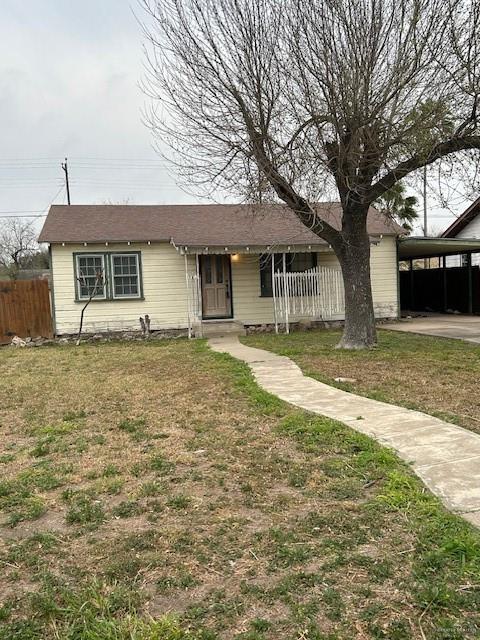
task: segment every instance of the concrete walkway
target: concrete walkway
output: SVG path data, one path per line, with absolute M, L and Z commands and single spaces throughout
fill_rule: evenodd
M 480 436 L 474 433 L 423 413 L 406 409 L 366 398 L 334 388 L 303 375 L 299 367 L 287 357 L 241 344 L 235 335 L 209 339 L 209 344 L 214 351 L 226 353 L 249 364 L 257 382 L 262 388 L 289 403 L 304 409 L 339 421 L 359 431 L 396 450 L 400 457 L 411 464 L 415 472 L 432 492 L 438 496 L 448 508 L 462 515 L 473 524 L 480 526 Z
M 439 314 L 429 314 L 424 317 L 405 319 L 395 322 L 381 325 L 381 328 L 392 330 L 422 334 L 463 340 L 469 342 L 480 344 L 480 316 L 469 315 Z

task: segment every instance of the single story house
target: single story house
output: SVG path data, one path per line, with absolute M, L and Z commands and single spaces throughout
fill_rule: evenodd
M 140 316 L 149 315 L 152 330 L 188 330 L 190 334 L 201 335 L 204 327 L 216 322 L 230 322 L 247 327 L 257 325 L 285 325 L 303 318 L 318 320 L 335 320 L 344 318 L 342 281 L 338 261 L 329 245 L 303 225 L 290 209 L 282 205 L 146 205 L 52 205 L 39 238 L 40 242 L 49 244 L 53 285 L 53 314 L 56 334 L 71 334 L 78 329 L 81 308 L 92 294 L 92 301 L 85 314 L 84 331 L 91 332 L 138 330 Z M 399 314 L 399 295 L 396 238 L 405 232 L 385 215 L 371 207 L 368 219 L 368 230 L 371 240 L 371 267 L 374 305 L 376 318 L 396 318 Z M 341 209 L 337 203 L 317 204 L 317 215 L 337 228 L 341 228 Z

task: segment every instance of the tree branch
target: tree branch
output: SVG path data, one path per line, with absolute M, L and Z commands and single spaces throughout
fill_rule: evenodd
M 462 137 L 456 137 L 438 144 L 427 155 L 415 154 L 410 158 L 400 163 L 396 167 L 381 178 L 368 190 L 365 201 L 372 202 L 381 196 L 392 187 L 395 183 L 414 171 L 431 164 L 438 160 L 451 154 L 474 149 L 480 149 L 480 136 L 466 136 Z

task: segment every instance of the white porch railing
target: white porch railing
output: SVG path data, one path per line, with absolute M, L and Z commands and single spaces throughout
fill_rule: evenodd
M 192 335 L 193 331 L 197 336 L 201 331 L 202 306 L 201 297 L 201 286 L 199 274 L 186 272 L 187 294 L 188 331 L 189 339 Z
M 278 271 L 274 273 L 272 278 L 274 310 L 276 331 L 278 331 L 278 324 L 284 324 L 287 332 L 289 331 L 289 324 L 301 319 L 324 320 L 330 320 L 343 315 L 345 307 L 343 279 L 340 269 L 319 266 L 304 272 L 286 272 Z

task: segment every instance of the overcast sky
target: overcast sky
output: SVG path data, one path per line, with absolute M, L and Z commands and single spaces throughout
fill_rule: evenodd
M 2 146 L 0 152 L 0 215 L 19 212 L 42 213 L 53 202 L 65 202 L 61 161 L 67 156 L 70 170 L 72 203 L 100 203 L 105 201 L 153 204 L 195 202 L 195 198 L 180 189 L 152 148 L 150 131 L 142 124 L 141 111 L 145 99 L 138 85 L 143 73 L 142 35 L 131 8 L 138 12 L 136 4 L 126 0 L 1 0 L 0 43 L 0 119 Z M 436 210 L 431 226 L 441 231 L 453 218 L 448 212 Z

